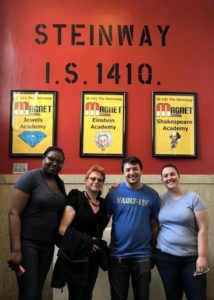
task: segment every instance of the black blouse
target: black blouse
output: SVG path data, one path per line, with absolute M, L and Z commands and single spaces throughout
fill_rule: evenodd
M 65 205 L 72 206 L 76 212 L 76 215 L 71 225 L 72 226 L 73 226 L 78 230 L 86 233 L 92 236 L 93 237 L 102 238 L 103 232 L 108 223 L 108 219 L 104 201 L 105 201 L 104 198 L 100 197 L 96 198 L 100 201 L 100 208 L 98 212 L 96 213 L 93 211 L 84 192 L 79 191 L 76 189 L 70 191 L 67 197 L 67 204 Z

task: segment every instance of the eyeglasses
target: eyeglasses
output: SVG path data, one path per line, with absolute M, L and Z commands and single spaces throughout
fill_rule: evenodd
M 94 182 L 97 180 L 98 183 L 103 183 L 104 181 L 104 179 L 100 178 L 92 177 L 88 177 L 88 179 Z
M 64 160 L 57 159 L 53 157 L 49 156 L 46 156 L 46 157 L 51 163 L 55 163 L 54 162 L 59 165 L 63 164 L 64 162 Z

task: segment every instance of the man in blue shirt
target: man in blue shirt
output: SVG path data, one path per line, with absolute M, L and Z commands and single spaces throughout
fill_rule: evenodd
M 155 246 L 158 229 L 158 225 L 157 218 L 160 207 L 160 201 L 158 193 L 153 189 L 147 185 L 141 182 L 142 166 L 141 160 L 135 156 L 131 156 L 123 159 L 121 163 L 122 172 L 124 173 L 125 179 L 119 186 L 109 192 L 106 199 L 108 213 L 112 218 L 112 224 L 110 248 L 110 257 L 109 280 L 111 288 L 111 300 L 125 300 L 128 296 L 129 280 L 131 276 L 134 295 L 134 300 L 149 300 L 149 288 L 151 277 L 151 260 Z

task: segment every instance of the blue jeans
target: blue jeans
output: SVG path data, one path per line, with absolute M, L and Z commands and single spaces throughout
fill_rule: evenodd
M 193 274 L 196 269 L 196 264 L 197 256 L 177 256 L 173 255 L 157 250 L 157 259 L 156 263 L 159 273 L 161 277 L 165 292 L 166 296 L 166 300 L 181 300 L 184 292 L 185 293 L 187 300 L 206 300 L 206 274 L 194 277 Z
M 139 259 L 133 258 L 119 259 L 111 257 L 110 260 L 110 264 L 108 273 L 111 290 L 111 300 L 126 300 L 128 296 L 129 282 L 131 276 L 134 297 L 135 300 L 149 300 L 149 287 L 151 279 L 151 268 L 149 259 Z
M 21 277 L 17 277 L 18 284 L 19 288 L 19 300 L 42 300 L 42 291 L 45 280 L 52 261 L 53 254 L 54 250 L 54 244 L 49 242 L 42 242 L 24 239 L 23 238 L 21 242 L 22 252 L 22 261 L 21 263 L 26 270 L 26 272 Z

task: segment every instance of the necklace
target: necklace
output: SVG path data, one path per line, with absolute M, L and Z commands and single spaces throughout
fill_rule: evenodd
M 96 200 L 90 199 L 89 194 L 88 196 L 87 192 L 85 192 L 85 195 L 89 202 L 92 206 L 99 207 L 99 203 L 100 204 L 98 200 Z

